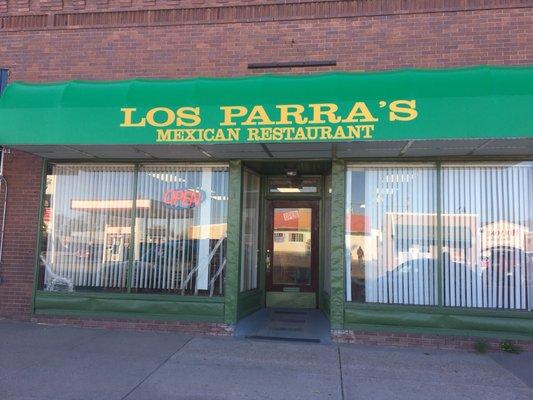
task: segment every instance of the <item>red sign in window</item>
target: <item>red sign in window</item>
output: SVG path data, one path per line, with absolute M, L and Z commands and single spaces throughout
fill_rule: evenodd
M 163 194 L 163 203 L 169 206 L 179 208 L 195 208 L 199 206 L 204 199 L 205 195 L 203 191 L 194 189 L 167 189 Z

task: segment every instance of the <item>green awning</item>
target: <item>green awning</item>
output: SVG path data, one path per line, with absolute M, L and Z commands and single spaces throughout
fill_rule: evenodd
M 11 83 L 0 98 L 0 145 L 44 145 L 208 143 L 342 142 L 358 140 L 417 140 L 485 138 L 489 139 L 533 137 L 533 67 L 478 67 L 451 70 L 410 70 L 364 73 L 333 73 L 299 76 L 259 76 L 236 78 L 202 78 L 182 80 L 151 80 L 143 79 L 109 82 L 86 82 L 76 81 L 46 84 Z

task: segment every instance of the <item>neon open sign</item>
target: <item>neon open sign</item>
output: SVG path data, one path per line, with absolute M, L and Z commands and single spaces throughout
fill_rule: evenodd
M 194 189 L 167 189 L 163 194 L 163 203 L 170 207 L 179 208 L 194 208 L 198 207 L 205 198 L 205 194 L 203 191 Z

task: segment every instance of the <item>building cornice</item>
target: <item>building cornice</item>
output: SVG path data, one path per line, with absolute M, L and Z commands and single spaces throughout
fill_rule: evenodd
M 377 17 L 429 13 L 467 12 L 483 10 L 493 10 L 517 8 L 533 8 L 533 2 L 529 0 L 416 0 L 409 1 L 396 0 L 322 0 L 318 1 L 310 1 L 252 4 L 237 4 L 206 6 L 166 7 L 151 7 L 93 10 L 80 9 L 66 12 L 62 10 L 46 12 L 0 12 L 0 31 L 76 29 L 89 29 L 148 26 L 193 25 L 248 23 L 262 23 L 275 21 L 312 20 L 339 18 Z

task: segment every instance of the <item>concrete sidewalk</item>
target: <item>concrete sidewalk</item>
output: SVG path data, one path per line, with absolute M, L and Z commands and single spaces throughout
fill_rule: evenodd
M 147 399 L 374 399 L 533 399 L 533 354 L 510 355 L 506 354 L 480 355 L 462 352 L 408 348 L 365 347 L 350 345 L 324 345 L 209 337 L 191 337 L 179 334 L 85 329 L 60 326 L 47 326 L 0 320 L 0 399 L 92 399 Z

